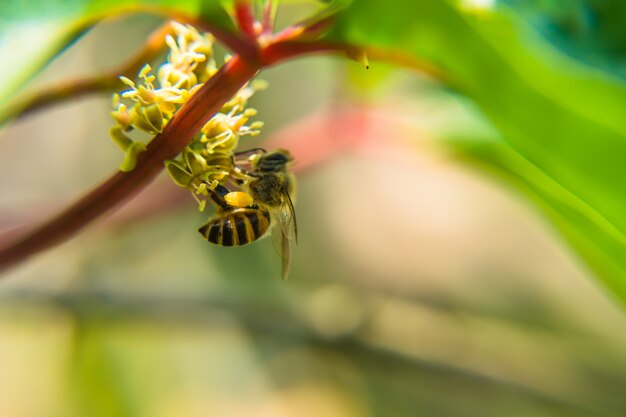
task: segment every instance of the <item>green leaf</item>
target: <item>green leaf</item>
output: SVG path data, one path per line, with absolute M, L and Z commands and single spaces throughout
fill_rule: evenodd
M 212 1 L 201 1 L 199 17 L 206 22 L 210 22 L 217 26 L 230 32 L 235 32 L 236 28 L 234 22 L 231 17 L 232 15 L 226 10 L 231 10 L 232 6 L 232 0 L 217 0 Z
M 336 26 L 327 37 L 332 40 L 387 49 L 420 58 L 438 66 L 451 86 L 473 99 L 501 133 L 502 139 L 489 141 L 478 138 L 450 141 L 451 145 L 467 156 L 493 167 L 534 196 L 558 227 L 599 276 L 622 300 L 626 302 L 626 166 L 626 87 L 622 81 L 563 56 L 506 9 L 469 13 L 450 2 L 439 0 L 395 0 L 382 3 L 376 0 L 357 0 L 338 14 Z

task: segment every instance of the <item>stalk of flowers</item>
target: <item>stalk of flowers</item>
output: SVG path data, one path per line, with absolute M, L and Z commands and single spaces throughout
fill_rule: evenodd
M 123 76 L 119 78 L 129 88 L 119 94 L 114 94 L 112 115 L 116 123 L 110 130 L 110 137 L 126 153 L 119 169 L 126 172 L 134 169 L 138 155 L 145 150 L 148 143 L 155 135 L 161 132 L 177 111 L 217 70 L 213 52 L 213 37 L 209 34 L 202 34 L 191 26 L 173 22 L 174 36 L 167 35 L 166 42 L 169 49 L 166 61 L 154 71 L 147 63 L 139 72 L 136 81 Z M 241 136 L 257 136 L 263 123 L 258 121 L 248 124 L 250 118 L 256 115 L 256 109 L 247 108 L 248 99 L 257 91 L 265 88 L 265 83 L 256 81 L 247 84 L 204 125 L 201 131 L 178 157 L 165 162 L 168 173 L 176 184 L 190 190 L 200 206 L 200 211 L 204 210 L 209 190 L 226 181 L 233 168 L 233 157 Z
M 260 120 L 247 125 L 249 118 L 256 115 L 257 111 L 251 108 L 245 108 L 247 100 L 259 87 L 254 82 L 252 86 L 248 86 L 241 90 L 235 98 L 237 103 L 229 102 L 210 120 L 203 127 L 200 134 L 194 139 L 176 159 L 165 161 L 166 168 L 170 176 L 177 185 L 189 189 L 194 197 L 198 201 L 200 211 L 204 210 L 209 190 L 226 181 L 234 168 L 233 157 L 241 136 L 257 136 L 263 124 Z

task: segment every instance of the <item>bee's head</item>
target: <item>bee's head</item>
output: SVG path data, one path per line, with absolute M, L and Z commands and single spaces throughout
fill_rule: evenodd
M 268 153 L 260 157 L 257 162 L 257 170 L 261 172 L 268 173 L 272 173 L 284 171 L 286 166 L 292 159 L 292 158 L 289 152 L 285 150 L 280 149 L 275 151 Z

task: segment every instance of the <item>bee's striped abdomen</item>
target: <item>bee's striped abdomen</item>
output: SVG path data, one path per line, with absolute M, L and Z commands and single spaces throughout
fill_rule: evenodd
M 209 242 L 223 246 L 239 246 L 247 244 L 256 240 L 263 236 L 268 231 L 270 224 L 270 217 L 267 211 L 254 208 L 241 208 L 225 212 L 212 219 L 198 230 Z

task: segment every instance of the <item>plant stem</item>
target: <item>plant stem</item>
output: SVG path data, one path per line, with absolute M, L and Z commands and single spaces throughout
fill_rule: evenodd
M 366 54 L 368 58 L 388 63 L 392 63 L 401 67 L 413 69 L 434 79 L 450 85 L 450 82 L 445 75 L 440 69 L 406 54 L 396 51 L 390 51 L 367 47 L 361 48 L 349 45 L 332 42 L 320 41 L 304 41 L 296 39 L 289 39 L 273 42 L 261 50 L 261 59 L 265 66 L 269 66 L 278 64 L 286 60 L 295 58 L 300 56 L 316 54 L 340 54 L 346 56 L 350 56 L 358 52 L 362 52 Z
M 5 269 L 29 256 L 62 242 L 76 233 L 92 221 L 112 209 L 120 206 L 132 196 L 149 184 L 163 168 L 164 160 L 175 157 L 181 151 L 208 120 L 260 70 L 260 63 L 242 60 L 239 56 L 235 56 L 226 64 L 185 104 L 168 124 L 162 133 L 156 136 L 145 152 L 140 155 L 135 170 L 128 172 L 118 172 L 65 211 L 0 249 L 0 270 Z
M 111 91 L 120 86 L 119 75 L 135 73 L 147 62 L 155 57 L 164 50 L 164 40 L 166 35 L 173 33 L 171 23 L 167 22 L 152 32 L 145 44 L 144 48 L 127 62 L 118 68 L 106 74 L 94 77 L 73 80 L 34 92 L 9 103 L 0 108 L 0 125 L 12 119 L 22 117 L 44 108 L 52 104 L 56 104 L 91 93 Z
M 252 9 L 251 0 L 235 0 L 235 14 L 236 20 L 240 30 L 251 39 L 256 40 L 258 34 L 255 26 L 257 22 L 254 16 Z
M 271 0 L 267 0 L 265 7 L 263 11 L 262 30 L 264 35 L 271 35 L 274 30 L 275 18 L 277 11 L 277 3 Z

